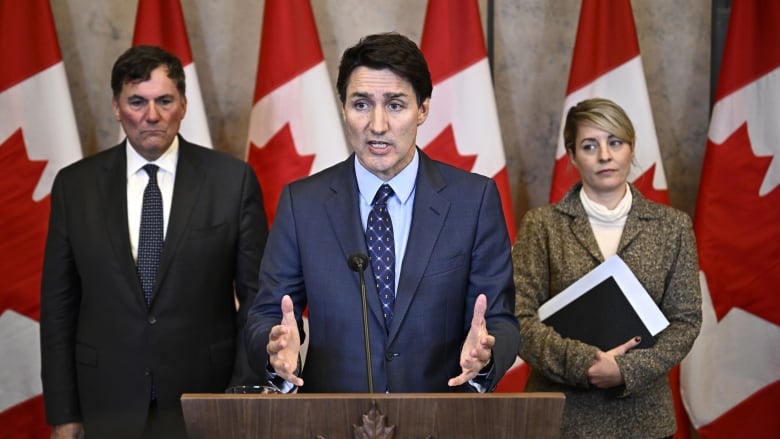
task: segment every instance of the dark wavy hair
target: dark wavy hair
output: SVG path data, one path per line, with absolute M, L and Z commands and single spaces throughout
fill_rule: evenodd
M 426 61 L 421 51 L 415 43 L 408 38 L 396 32 L 391 32 L 365 36 L 355 45 L 345 50 L 341 59 L 336 86 L 343 106 L 346 102 L 346 90 L 350 75 L 357 68 L 363 66 L 377 70 L 388 69 L 410 83 L 415 92 L 418 106 L 422 104 L 425 100 L 431 97 L 432 89 L 432 81 Z

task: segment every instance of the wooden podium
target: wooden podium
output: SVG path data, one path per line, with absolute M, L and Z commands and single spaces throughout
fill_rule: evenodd
M 181 400 L 189 439 L 212 438 L 292 438 L 344 439 L 349 438 L 382 439 L 405 439 L 428 438 L 447 439 L 558 438 L 565 397 L 560 393 L 490 393 L 486 394 L 454 393 L 416 394 L 184 394 Z

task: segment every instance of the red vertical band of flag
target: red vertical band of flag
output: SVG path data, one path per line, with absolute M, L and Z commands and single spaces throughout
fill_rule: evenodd
M 724 48 L 724 52 L 715 97 L 716 102 L 728 95 L 776 69 L 780 63 L 780 33 L 777 29 L 780 12 L 780 3 L 771 1 L 748 0 L 746 5 L 733 5 L 729 23 L 729 29 Z
M 428 5 L 421 42 L 421 47 L 425 55 L 433 83 L 436 84 L 452 76 L 487 57 L 479 11 L 477 3 L 473 0 L 459 1 L 441 1 L 431 0 Z M 441 35 L 451 35 L 451 38 L 442 38 Z
M 265 5 L 260 51 L 254 98 L 255 102 L 283 84 L 324 60 L 323 55 L 311 6 L 308 0 L 268 0 Z
M 12 86 L 50 66 L 62 61 L 53 19 L 48 2 L 42 1 L 3 1 L 0 5 L 0 35 L 0 52 L 5 56 L 3 66 L 0 70 L 0 92 L 4 91 Z M 30 26 L 34 26 L 35 32 L 30 32 Z M 36 46 L 36 50 L 29 49 Z
M 617 1 L 585 0 L 582 5 L 580 15 L 567 90 L 567 95 L 593 82 L 605 74 L 640 54 L 630 2 L 621 0 Z
M 156 45 L 176 55 L 181 61 L 183 66 L 193 62 L 192 55 L 183 14 L 179 0 L 139 0 L 133 40 L 133 46 L 144 45 Z
M 0 56 L 4 61 L 0 74 L 0 191 L 0 270 L 0 354 L 4 377 L 13 377 L 0 382 L 0 437 L 48 438 L 50 433 L 44 414 L 40 377 L 39 327 L 41 270 L 49 213 L 49 194 L 53 178 L 58 169 L 79 158 L 81 151 L 70 95 L 49 0 L 0 1 Z
M 724 49 L 704 159 L 694 221 L 700 260 L 704 319 L 701 332 L 691 352 L 683 363 L 681 376 L 686 406 L 701 438 L 762 437 L 780 437 L 780 419 L 777 415 L 780 397 L 780 296 L 777 292 L 780 284 L 780 127 L 777 122 L 780 103 L 780 2 L 745 0 L 732 3 Z

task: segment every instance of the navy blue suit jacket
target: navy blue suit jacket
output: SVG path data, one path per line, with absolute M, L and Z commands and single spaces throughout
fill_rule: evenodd
M 489 298 L 486 316 L 488 331 L 497 338 L 493 352 L 494 372 L 486 384 L 491 390 L 514 361 L 519 347 L 519 330 L 514 314 L 514 288 L 509 240 L 497 189 L 493 180 L 431 160 L 419 149 L 420 159 L 410 233 L 398 285 L 392 325 L 386 330 L 370 266 L 364 274 L 367 288 L 374 391 L 409 392 L 443 392 L 472 389 L 469 385 L 453 390 L 446 383 L 460 374 L 459 356 L 471 322 L 475 300 L 481 292 Z M 300 328 L 302 311 L 308 306 L 309 344 L 302 375 L 304 382 L 301 392 L 364 392 L 368 390 L 365 361 L 361 295 L 358 274 L 348 267 L 347 257 L 356 252 L 368 253 L 360 215 L 353 155 L 345 161 L 315 175 L 290 184 L 283 190 L 260 270 L 260 288 L 249 314 L 246 331 L 250 363 L 259 371 L 266 368 L 268 333 L 281 319 L 280 301 L 284 294 L 292 297 Z

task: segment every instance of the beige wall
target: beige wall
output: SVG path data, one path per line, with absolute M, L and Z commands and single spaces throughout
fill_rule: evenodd
M 517 219 L 526 211 L 547 201 L 561 114 L 579 13 L 579 0 L 495 0 L 495 89 Z M 693 214 L 708 123 L 711 2 L 707 0 L 689 0 L 682 4 L 675 0 L 632 0 L 632 4 L 672 205 Z M 215 147 L 244 158 L 250 109 L 253 96 L 264 0 L 181 0 Z M 84 152 L 88 155 L 114 144 L 118 130 L 110 110 L 110 70 L 115 58 L 131 44 L 137 1 L 51 0 Z M 364 34 L 396 30 L 419 42 L 424 19 L 426 0 L 311 0 L 326 61 L 333 83 L 340 53 Z M 484 23 L 486 0 L 480 0 Z

